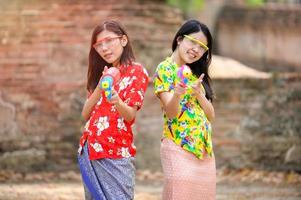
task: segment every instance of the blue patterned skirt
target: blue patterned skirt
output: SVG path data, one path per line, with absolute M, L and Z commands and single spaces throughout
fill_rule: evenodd
M 85 200 L 130 200 L 134 198 L 135 172 L 134 157 L 118 159 L 109 159 L 107 158 L 95 160 L 89 160 L 89 154 L 86 141 L 82 154 L 78 155 L 78 160 L 81 174 L 84 185 L 85 193 Z

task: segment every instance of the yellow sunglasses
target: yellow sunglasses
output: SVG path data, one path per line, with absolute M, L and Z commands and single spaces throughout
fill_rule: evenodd
M 209 50 L 209 49 L 205 44 L 198 40 L 188 35 L 184 35 L 184 37 L 192 41 L 197 43 L 198 44 L 203 48 L 205 49 L 205 51 Z

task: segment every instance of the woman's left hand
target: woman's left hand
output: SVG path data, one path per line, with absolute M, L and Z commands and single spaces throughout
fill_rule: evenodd
M 203 87 L 202 89 L 201 85 L 205 74 L 201 74 L 197 81 L 191 86 L 193 90 L 194 95 L 198 96 L 199 95 L 203 95 L 203 96 L 205 95 L 203 91 Z

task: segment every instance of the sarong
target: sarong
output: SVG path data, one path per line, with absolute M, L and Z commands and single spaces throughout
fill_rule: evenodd
M 216 190 L 216 172 L 215 159 L 214 157 L 210 157 L 206 154 L 203 159 L 199 159 L 193 154 L 187 151 L 186 151 L 169 139 L 164 138 L 161 144 L 161 159 L 164 175 L 164 185 L 162 197 L 165 200 L 215 200 Z
M 107 158 L 95 160 L 89 160 L 87 143 L 86 141 L 82 154 L 78 155 L 78 160 L 81 174 L 84 185 L 85 193 L 85 200 L 130 200 L 134 198 L 135 172 L 134 157 L 118 159 L 111 159 Z

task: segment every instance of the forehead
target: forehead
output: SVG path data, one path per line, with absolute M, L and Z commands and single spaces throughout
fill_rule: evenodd
M 206 37 L 202 31 L 200 31 L 198 32 L 189 34 L 189 36 L 190 36 L 204 43 L 204 44 L 208 44 L 206 43 L 208 42 Z
M 107 30 L 104 30 L 97 35 L 97 40 L 101 40 L 101 39 L 110 37 L 114 37 L 119 36 L 115 33 Z

